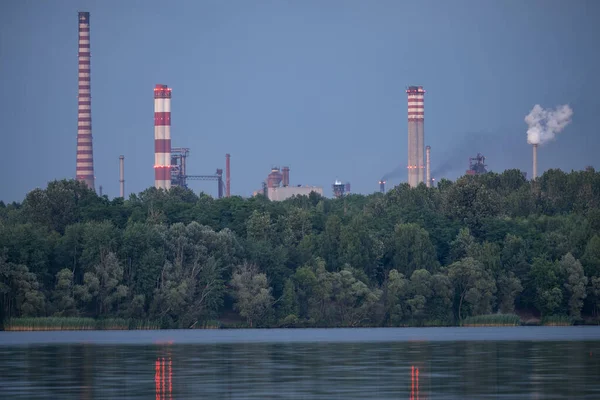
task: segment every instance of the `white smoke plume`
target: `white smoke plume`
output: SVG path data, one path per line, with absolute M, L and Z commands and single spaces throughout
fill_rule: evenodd
M 571 117 L 573 113 L 572 109 L 567 105 L 558 106 L 555 110 L 544 110 L 541 106 L 536 104 L 531 111 L 525 118 L 525 122 L 528 124 L 527 137 L 528 144 L 542 144 L 554 139 L 556 135 L 562 131 L 571 121 Z

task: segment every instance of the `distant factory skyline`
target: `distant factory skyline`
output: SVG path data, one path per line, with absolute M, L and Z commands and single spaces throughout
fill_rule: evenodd
M 595 164 L 600 143 L 596 115 L 600 105 L 600 55 L 595 51 L 600 5 L 594 1 L 533 0 L 526 2 L 481 2 L 472 0 L 408 2 L 380 1 L 229 2 L 225 3 L 182 1 L 165 6 L 157 1 L 131 2 L 65 1 L 54 3 L 7 0 L 0 5 L 0 72 L 4 94 L 0 100 L 5 151 L 0 160 L 0 201 L 22 201 L 26 193 L 55 179 L 82 179 L 111 198 L 119 196 L 124 179 L 126 196 L 163 183 L 165 174 L 153 170 L 158 154 L 163 164 L 169 156 L 160 146 L 172 138 L 172 145 L 191 149 L 186 168 L 194 175 L 207 175 L 224 168 L 231 154 L 231 173 L 223 187 L 233 195 L 251 196 L 273 165 L 290 166 L 295 184 L 321 186 L 326 196 L 333 197 L 332 184 L 336 181 L 352 183 L 352 193 L 372 193 L 380 190 L 379 181 L 383 175 L 386 190 L 408 180 L 407 166 L 416 165 L 416 181 L 459 177 L 469 166 L 469 158 L 483 153 L 489 171 L 499 172 L 514 167 L 532 175 L 532 151 L 525 139 L 529 128 L 523 118 L 536 105 L 548 110 L 564 104 L 576 111 L 563 133 L 544 144 L 536 163 L 538 176 L 551 167 L 568 171 Z M 417 125 L 415 138 L 420 152 L 409 161 L 406 90 L 415 84 L 427 91 L 424 143 Z M 167 125 L 156 124 L 154 112 L 167 112 L 154 103 L 152 89 L 163 81 L 173 93 L 169 138 L 163 131 Z M 191 189 L 217 197 L 217 184 L 199 180 L 188 183 Z M 126 162 L 125 177 L 120 177 L 121 154 Z

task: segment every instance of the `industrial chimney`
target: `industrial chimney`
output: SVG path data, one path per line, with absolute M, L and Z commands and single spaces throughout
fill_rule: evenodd
M 230 197 L 230 154 L 226 154 L 226 191 L 225 195 L 226 197 Z
M 285 187 L 289 186 L 289 176 L 290 168 L 286 166 L 285 165 L 282 169 L 283 176 L 282 183 L 283 187 Z
M 93 159 L 92 129 L 91 122 L 91 98 L 90 63 L 90 20 L 89 12 L 78 12 L 78 45 L 79 49 L 78 56 L 78 120 L 77 141 L 76 164 L 76 180 L 84 182 L 90 189 L 95 190 L 95 183 Z
M 424 154 L 424 96 L 425 92 L 422 86 L 410 86 L 406 91 L 408 98 L 408 182 L 411 187 L 416 187 L 420 183 L 424 181 L 424 164 L 423 160 Z
M 125 189 L 124 188 L 124 156 L 120 154 L 119 161 L 119 169 L 120 197 L 124 198 Z
M 426 187 L 431 187 L 430 167 L 430 154 L 431 146 L 427 145 L 429 146 L 426 146 Z
M 537 177 L 537 152 L 538 144 L 533 144 L 533 175 L 532 179 L 535 180 Z
M 171 119 L 171 89 L 167 85 L 157 84 L 154 89 L 154 99 L 155 111 L 154 115 L 155 121 L 155 161 L 154 165 L 155 177 L 155 188 L 167 190 L 171 188 L 171 137 L 170 133 Z

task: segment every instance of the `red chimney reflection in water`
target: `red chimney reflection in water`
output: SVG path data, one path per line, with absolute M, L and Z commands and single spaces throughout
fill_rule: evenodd
M 415 365 L 411 366 L 411 389 L 410 400 L 420 400 L 419 389 L 419 368 L 415 368 L 414 366 Z M 416 389 L 416 398 L 415 395 L 415 387 Z
M 170 357 L 166 361 L 164 357 L 162 358 L 157 358 L 155 362 L 155 386 L 156 400 L 161 400 L 172 399 L 172 361 Z

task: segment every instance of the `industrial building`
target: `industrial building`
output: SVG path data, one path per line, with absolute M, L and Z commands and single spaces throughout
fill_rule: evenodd
M 415 187 L 424 182 L 424 98 L 425 91 L 422 86 L 410 86 L 406 91 L 408 99 L 408 182 L 411 187 Z
M 91 113 L 91 78 L 90 73 L 91 69 L 90 65 L 91 61 L 90 44 L 90 16 L 89 12 L 78 12 L 78 118 L 77 141 L 76 164 L 76 180 L 84 182 L 90 189 L 95 190 L 95 183 L 93 153 Z
M 476 157 L 469 157 L 469 168 L 466 172 L 467 175 L 477 175 L 484 174 L 488 172 L 486 168 L 487 166 L 485 163 L 485 158 L 482 154 L 478 153 Z
M 270 201 L 282 201 L 290 198 L 294 196 L 308 196 L 312 191 L 322 196 L 323 194 L 323 188 L 316 186 L 304 186 L 300 185 L 294 186 L 290 186 L 290 169 L 286 166 L 280 169 L 278 166 L 273 166 L 263 185 L 262 190 L 258 190 L 253 193 L 254 196 L 261 194 L 268 198 Z
M 332 187 L 333 193 L 335 198 L 340 198 L 350 193 L 350 189 L 351 187 L 349 182 L 344 183 L 336 179 L 332 185 Z

